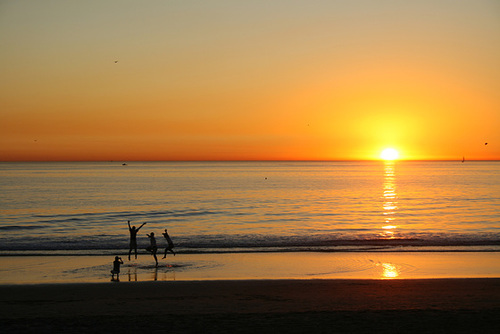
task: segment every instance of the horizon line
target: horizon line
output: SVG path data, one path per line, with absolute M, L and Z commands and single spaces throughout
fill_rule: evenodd
M 130 160 L 6 160 L 4 161 L 0 160 L 0 163 L 27 163 L 72 162 L 119 162 L 123 163 L 130 162 L 462 162 L 462 159 L 397 159 L 393 160 L 375 159 L 212 159 L 183 159 L 161 160 L 150 160 L 132 159 Z M 464 162 L 488 162 L 486 161 L 496 162 L 500 161 L 500 159 L 469 159 Z

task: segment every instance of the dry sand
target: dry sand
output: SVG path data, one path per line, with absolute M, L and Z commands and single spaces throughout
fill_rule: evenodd
M 230 281 L 129 282 L 89 284 L 52 284 L 0 286 L 0 318 L 2 331 L 6 333 L 50 333 L 59 332 L 82 333 L 119 332 L 128 333 L 139 332 L 168 333 L 500 333 L 500 279 L 484 279 L 376 280 L 252 280 Z

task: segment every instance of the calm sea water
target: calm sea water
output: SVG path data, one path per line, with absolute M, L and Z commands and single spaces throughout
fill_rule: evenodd
M 137 226 L 146 221 L 138 236 L 139 249 L 148 246 L 147 233 L 155 232 L 160 248 L 165 244 L 161 234 L 167 227 L 178 252 L 192 253 L 259 251 L 370 251 L 473 250 L 500 251 L 500 162 L 400 162 L 132 162 L 125 165 L 116 162 L 96 163 L 0 163 L 0 254 L 50 254 L 54 253 L 89 254 L 112 254 L 117 250 L 128 251 L 128 221 Z

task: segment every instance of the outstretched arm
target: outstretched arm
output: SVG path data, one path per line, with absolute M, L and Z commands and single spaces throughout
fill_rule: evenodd
M 137 230 L 137 231 L 141 228 L 147 223 L 145 222 L 142 224 L 141 224 Z
M 130 222 L 131 221 L 127 221 L 129 230 L 131 229 Z

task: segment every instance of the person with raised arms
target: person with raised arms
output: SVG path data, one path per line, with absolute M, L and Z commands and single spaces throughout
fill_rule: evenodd
M 146 224 L 146 222 L 139 226 L 139 228 L 137 228 L 134 226 L 131 227 L 130 222 L 131 221 L 128 221 L 128 225 L 130 234 L 130 241 L 128 258 L 129 262 L 130 260 L 130 256 L 133 249 L 135 252 L 135 259 L 137 259 L 137 234 L 140 229 Z

